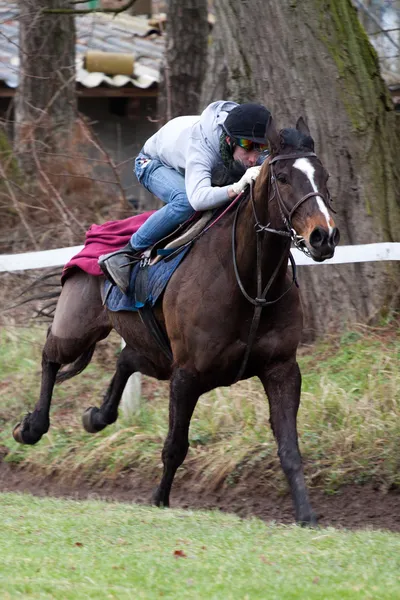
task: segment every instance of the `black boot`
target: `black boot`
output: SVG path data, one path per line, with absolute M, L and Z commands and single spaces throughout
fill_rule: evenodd
M 139 261 L 143 251 L 136 251 L 129 243 L 121 249 L 111 253 L 99 256 L 98 263 L 105 276 L 125 294 L 127 294 L 129 289 L 130 275 L 132 264 Z

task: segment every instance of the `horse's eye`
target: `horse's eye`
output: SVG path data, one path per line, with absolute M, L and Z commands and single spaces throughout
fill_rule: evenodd
M 277 175 L 277 179 L 280 183 L 287 184 L 289 182 L 287 176 L 284 174 L 282 173 Z

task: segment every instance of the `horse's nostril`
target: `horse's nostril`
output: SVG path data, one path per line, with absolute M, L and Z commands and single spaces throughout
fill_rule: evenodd
M 332 233 L 331 233 L 329 242 L 332 247 L 336 247 L 339 243 L 340 239 L 340 232 L 338 228 L 336 227 L 334 227 Z
M 312 232 L 309 240 L 312 247 L 316 249 L 320 248 L 325 243 L 326 243 L 328 235 L 326 231 L 320 227 L 316 227 Z

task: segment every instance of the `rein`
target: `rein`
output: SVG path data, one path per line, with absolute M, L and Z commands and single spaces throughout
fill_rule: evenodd
M 247 300 L 256 307 L 264 307 L 278 302 L 290 289 L 296 280 L 295 275 L 295 261 L 290 253 L 290 258 L 293 269 L 293 279 L 289 288 L 280 296 L 274 300 L 268 301 L 266 299 L 267 294 L 281 267 L 287 252 L 283 252 L 280 260 L 265 288 L 262 291 L 261 258 L 262 260 L 261 234 L 265 231 L 269 231 L 290 237 L 291 233 L 276 231 L 268 228 L 256 229 L 257 241 L 257 295 L 254 299 L 247 293 L 245 289 L 239 274 L 236 256 L 236 233 L 238 217 L 243 202 L 242 198 L 236 210 L 232 228 L 232 252 L 233 264 L 236 280 L 242 293 Z M 253 184 L 250 190 L 250 197 L 253 204 Z
M 288 238 L 288 246 L 291 242 L 308 257 L 310 254 L 305 246 L 303 237 L 298 235 L 292 224 L 292 219 L 295 212 L 304 202 L 313 197 L 320 196 L 328 208 L 332 210 L 330 196 L 326 199 L 318 192 L 311 192 L 302 197 L 291 210 L 287 208 L 281 196 L 274 171 L 273 165 L 280 160 L 284 160 L 311 157 L 316 157 L 315 153 L 309 152 L 301 154 L 295 154 L 277 155 L 269 161 L 269 170 L 271 186 L 273 190 L 272 196 L 268 199 L 268 203 L 276 198 L 281 217 L 285 226 L 284 230 L 272 228 L 270 223 L 263 225 L 258 219 L 254 197 L 254 181 L 250 185 L 250 200 L 254 215 L 257 244 L 256 248 L 257 264 L 257 295 L 254 299 L 246 292 L 239 273 L 236 256 L 236 233 L 238 218 L 243 199 L 239 203 L 236 210 L 232 228 L 232 256 L 235 275 L 238 285 L 244 297 L 255 307 L 244 356 L 238 373 L 235 378 L 234 383 L 240 380 L 244 373 L 257 332 L 261 317 L 262 309 L 279 301 L 290 291 L 294 283 L 298 286 L 296 275 L 296 265 L 291 252 L 289 252 L 289 258 L 292 266 L 293 278 L 288 288 L 276 299 L 267 301 L 266 297 L 280 270 L 287 255 L 286 249 L 283 253 L 266 286 L 262 290 L 262 243 L 261 234 L 267 232 Z
M 245 298 L 255 307 L 244 356 L 238 373 L 235 378 L 234 383 L 240 380 L 244 373 L 257 332 L 263 308 L 276 303 L 284 297 L 290 290 L 295 282 L 297 286 L 296 271 L 296 265 L 291 252 L 289 255 L 292 267 L 293 277 L 292 281 L 288 288 L 277 298 L 273 300 L 267 301 L 266 297 L 281 268 L 283 263 L 287 256 L 286 251 L 282 252 L 280 259 L 269 280 L 264 289 L 262 291 L 262 274 L 261 270 L 262 262 L 262 244 L 261 235 L 266 229 L 256 229 L 257 243 L 257 249 L 256 253 L 257 259 L 257 295 L 254 299 L 247 293 L 244 287 L 239 274 L 236 256 L 236 232 L 238 217 L 243 202 L 243 198 L 238 205 L 236 210 L 232 228 L 232 250 L 233 264 L 236 280 L 241 291 Z M 250 196 L 254 209 L 253 190 L 253 182 L 250 188 Z M 285 234 L 291 236 L 285 232 Z

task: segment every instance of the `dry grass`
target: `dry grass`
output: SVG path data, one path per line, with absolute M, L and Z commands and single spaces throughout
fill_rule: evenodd
M 300 444 L 306 464 L 306 475 L 310 484 L 333 492 L 345 482 L 372 482 L 385 489 L 400 485 L 400 453 L 398 442 L 400 435 L 400 343 L 395 325 L 382 329 L 360 328 L 302 352 L 300 360 L 303 376 L 302 404 L 299 415 Z M 7 459 L 50 472 L 62 472 L 75 479 L 82 477 L 98 480 L 117 477 L 122 471 L 139 467 L 144 478 L 159 475 L 161 466 L 160 453 L 167 430 L 168 414 L 168 385 L 144 377 L 142 406 L 139 412 L 128 419 L 121 417 L 117 423 L 94 437 L 82 431 L 81 414 L 87 406 L 98 404 L 112 373 L 111 365 L 119 347 L 118 336 L 100 345 L 96 360 L 83 375 L 57 388 L 53 401 L 52 424 L 50 431 L 36 447 L 20 447 L 11 440 L 11 426 L 35 403 L 39 387 L 40 344 L 35 332 L 8 328 L 2 332 L 0 379 L 2 398 L 0 419 L 4 426 L 0 439 L 8 454 Z M 268 422 L 268 405 L 259 380 L 249 380 L 228 388 L 219 388 L 201 398 L 192 421 L 190 434 L 191 448 L 178 477 L 196 474 L 196 483 L 215 489 L 224 483 L 235 483 L 251 471 L 279 486 L 284 485 L 276 454 L 276 446 Z

